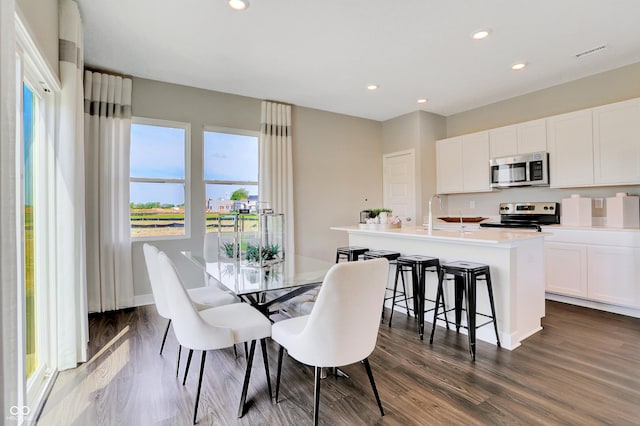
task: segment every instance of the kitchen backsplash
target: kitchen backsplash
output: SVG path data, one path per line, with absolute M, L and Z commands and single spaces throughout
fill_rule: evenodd
M 585 197 L 591 197 L 593 201 L 593 210 L 594 224 L 600 221 L 597 219 L 606 217 L 606 197 L 614 197 L 617 192 L 625 192 L 631 195 L 640 195 L 640 185 L 620 186 L 561 189 L 553 189 L 546 187 L 536 187 L 514 188 L 499 190 L 489 193 L 477 193 L 446 195 L 447 215 L 454 216 L 461 214 L 465 216 L 476 216 L 499 217 L 498 204 L 502 202 L 526 202 L 530 201 L 549 202 L 556 202 L 560 203 L 563 198 L 567 198 L 574 194 L 579 194 Z M 597 203 L 598 198 L 602 200 L 601 204 Z

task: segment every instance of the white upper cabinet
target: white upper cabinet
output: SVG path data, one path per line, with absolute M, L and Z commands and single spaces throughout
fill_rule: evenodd
M 517 144 L 518 154 L 529 153 L 534 152 L 547 151 L 546 119 L 537 120 L 531 121 L 517 125 L 517 131 L 518 135 Z
M 550 159 L 550 187 L 572 187 L 593 185 L 594 181 L 593 172 L 593 148 L 592 115 L 591 109 L 550 117 L 547 121 L 547 140 Z
M 442 194 L 462 192 L 463 185 L 462 166 L 462 137 L 456 137 L 438 141 L 436 146 L 437 168 L 437 192 Z
M 494 129 L 489 131 L 490 153 L 490 158 L 509 156 L 518 154 L 522 154 L 547 150 L 546 120 L 542 119 Z
M 489 147 L 489 139 L 488 132 L 481 132 L 462 136 L 462 163 L 463 185 L 463 192 L 487 192 L 491 191 L 490 182 Z
M 640 99 L 634 99 L 629 101 L 621 102 L 593 109 L 594 176 L 594 183 L 599 184 L 640 184 Z
M 475 192 L 490 192 L 489 149 L 489 139 L 487 131 L 437 141 L 436 145 L 437 167 L 437 191 L 442 194 Z

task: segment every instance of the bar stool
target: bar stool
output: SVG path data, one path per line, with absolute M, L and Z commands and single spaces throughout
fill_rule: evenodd
M 389 262 L 390 265 L 395 265 L 396 269 L 398 268 L 396 260 L 401 254 L 397 252 L 386 250 L 369 250 L 362 255 L 364 260 L 379 258 L 386 258 Z M 384 306 L 387 300 L 393 299 L 397 290 L 397 285 L 392 288 L 386 288 L 384 301 L 383 302 L 383 308 L 381 318 L 381 322 L 385 321 L 384 320 Z M 409 311 L 406 296 L 406 291 L 404 281 L 404 276 L 402 276 L 403 286 L 403 290 L 400 294 L 404 297 L 405 305 L 407 305 L 407 312 Z M 387 296 L 389 291 L 393 292 L 391 296 Z M 393 303 L 391 308 L 393 311 Z
M 397 264 L 395 281 L 394 286 L 394 298 L 391 306 L 395 306 L 395 297 L 399 275 L 403 275 L 403 288 L 404 286 L 404 278 L 403 274 L 406 272 L 411 272 L 412 280 L 413 295 L 409 298 L 413 300 L 413 311 L 418 320 L 418 332 L 422 341 L 424 334 L 424 324 L 425 300 L 434 301 L 426 298 L 425 293 L 426 272 L 436 272 L 440 277 L 440 263 L 438 258 L 419 255 L 412 255 L 410 256 L 402 256 L 397 259 Z M 390 327 L 393 314 L 392 310 L 389 322 Z M 429 309 L 428 312 L 434 309 Z
M 357 261 L 360 255 L 362 255 L 369 250 L 368 248 L 355 246 L 349 246 L 345 247 L 341 247 L 337 249 L 336 254 L 336 263 L 340 263 L 340 260 L 353 261 Z
M 476 347 L 476 329 L 493 322 L 497 343 L 497 347 L 501 347 L 498 333 L 491 279 L 489 265 L 463 261 L 456 261 L 441 265 L 434 317 L 430 340 L 431 345 L 434 336 L 437 320 L 443 320 L 438 314 L 439 302 L 441 297 L 447 326 L 449 329 L 449 325 L 446 315 L 447 310 L 444 304 L 444 289 L 443 284 L 446 274 L 454 275 L 455 284 L 455 307 L 447 311 L 455 310 L 456 322 L 456 331 L 459 332 L 460 327 L 467 328 L 468 332 L 469 348 L 472 359 L 475 361 Z M 476 284 L 478 280 L 486 281 L 491 310 L 491 315 L 476 312 Z M 491 319 L 476 326 L 476 314 Z M 467 326 L 461 325 L 462 310 L 466 310 Z M 465 301 L 465 309 L 462 306 L 463 297 Z

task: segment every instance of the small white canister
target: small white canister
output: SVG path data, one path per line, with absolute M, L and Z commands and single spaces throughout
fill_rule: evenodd
M 606 206 L 607 224 L 608 227 L 621 228 L 636 228 L 640 227 L 640 198 L 637 196 L 630 196 L 626 193 L 616 193 L 616 196 L 607 198 Z

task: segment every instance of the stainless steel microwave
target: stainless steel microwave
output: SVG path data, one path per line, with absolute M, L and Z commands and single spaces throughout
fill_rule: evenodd
M 490 164 L 491 188 L 522 186 L 545 186 L 549 185 L 548 161 L 548 152 L 535 152 L 531 153 L 511 156 L 491 159 Z

